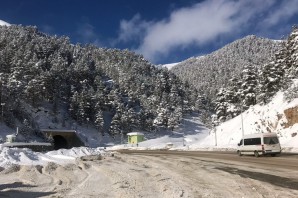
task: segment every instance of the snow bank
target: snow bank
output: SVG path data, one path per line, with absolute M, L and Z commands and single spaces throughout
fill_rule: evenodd
M 76 158 L 79 157 L 89 155 L 104 155 L 108 153 L 102 148 L 93 148 L 81 147 L 69 149 L 61 149 L 56 151 L 52 151 L 44 153 L 35 152 L 29 149 L 23 148 L 24 149 L 18 148 L 9 148 L 5 147 L 0 150 L 0 167 L 7 167 L 13 164 L 26 165 L 45 165 L 49 162 L 52 162 L 60 164 L 74 163 Z

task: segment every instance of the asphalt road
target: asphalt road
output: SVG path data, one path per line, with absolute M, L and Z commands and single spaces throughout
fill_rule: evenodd
M 121 150 L 120 153 L 132 155 L 139 155 L 150 156 L 156 158 L 161 158 L 165 161 L 172 161 L 185 159 L 192 160 L 193 163 L 203 162 L 208 163 L 215 169 L 220 170 L 233 175 L 238 175 L 243 178 L 247 178 L 264 182 L 269 184 L 287 189 L 290 189 L 295 191 L 298 190 L 298 154 L 283 153 L 275 157 L 263 156 L 259 157 L 249 156 L 239 156 L 234 152 L 220 152 L 198 151 L 184 151 L 156 150 Z
M 120 153 L 130 154 L 137 155 L 148 155 L 155 156 L 166 155 L 170 155 L 181 156 L 187 158 L 194 157 L 200 159 L 208 159 L 212 161 L 217 162 L 215 161 L 221 162 L 225 161 L 226 163 L 233 164 L 239 164 L 239 163 L 247 165 L 268 168 L 272 168 L 279 169 L 277 168 L 292 170 L 298 170 L 298 154 L 283 153 L 275 157 L 267 156 L 256 157 L 250 156 L 239 156 L 234 152 L 210 151 L 182 151 L 160 150 L 119 150 Z

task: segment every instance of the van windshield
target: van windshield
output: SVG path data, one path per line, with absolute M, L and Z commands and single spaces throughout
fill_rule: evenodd
M 270 144 L 268 145 L 273 144 L 278 144 L 279 142 L 278 138 L 276 137 L 264 137 L 264 144 Z

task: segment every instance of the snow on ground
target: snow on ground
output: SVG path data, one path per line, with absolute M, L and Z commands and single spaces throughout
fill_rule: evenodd
M 246 134 L 268 132 L 276 132 L 279 137 L 283 151 L 290 152 L 298 152 L 298 135 L 294 136 L 292 134 L 298 132 L 298 123 L 285 129 L 284 125 L 287 121 L 283 110 L 298 106 L 298 99 L 288 102 L 284 101 L 283 93 L 279 92 L 269 104 L 265 105 L 254 105 L 242 114 L 222 124 L 211 130 L 205 127 L 200 120 L 199 115 L 195 113 L 184 118 L 178 128 L 173 131 L 164 130 L 153 132 L 144 132 L 146 141 L 141 142 L 137 145 L 126 144 L 127 140 L 126 137 L 113 139 L 107 136 L 105 137 L 100 136 L 94 129 L 86 127 L 77 127 L 78 133 L 83 133 L 86 139 L 92 148 L 83 147 L 66 150 L 64 149 L 43 153 L 34 152 L 28 149 L 20 149 L 16 148 L 12 149 L 6 148 L 0 149 L 0 166 L 4 167 L 13 164 L 41 165 L 50 162 L 60 163 L 61 164 L 74 162 L 75 158 L 86 155 L 101 154 L 114 150 L 121 149 L 160 149 L 183 150 L 235 150 L 242 136 L 242 133 Z M 2 140 L 5 135 L 12 133 L 11 129 L 4 126 L 0 126 L 3 132 Z M 45 116 L 37 114 L 37 120 Z M 102 146 L 107 147 L 106 150 L 97 146 Z
M 200 121 L 199 117 L 195 115 L 190 116 L 184 119 L 179 129 L 162 136 L 155 138 L 150 138 L 146 141 L 142 142 L 137 145 L 118 145 L 108 149 L 114 150 L 115 149 L 160 149 L 183 150 L 236 150 L 237 146 L 243 134 L 261 133 L 274 132 L 278 134 L 283 152 L 298 152 L 298 135 L 292 137 L 294 132 L 298 132 L 298 123 L 285 129 L 283 124 L 287 122 L 286 118 L 283 110 L 298 106 L 298 99 L 288 102 L 285 101 L 284 96 L 282 92 L 278 92 L 271 102 L 265 105 L 260 105 L 258 104 L 250 108 L 241 115 L 221 124 L 215 128 L 211 130 L 205 127 Z
M 165 67 L 169 69 L 167 70 L 169 70 L 173 69 L 171 68 L 178 64 L 181 62 L 176 62 L 178 63 L 171 63 L 162 65 L 162 67 Z
M 183 150 L 187 149 L 189 145 L 195 144 L 199 140 L 207 136 L 210 130 L 204 126 L 200 119 L 198 114 L 194 113 L 185 117 L 182 121 L 178 128 L 172 131 L 163 130 L 151 133 L 144 133 L 146 141 L 141 142 L 137 145 L 127 144 L 118 145 L 111 147 L 107 148 L 108 150 L 127 149 L 140 149 L 138 150 L 147 149 L 162 149 L 169 148 Z
M 79 157 L 89 155 L 104 155 L 108 153 L 102 148 L 93 148 L 83 147 L 68 149 L 62 149 L 55 151 L 51 151 L 46 153 L 34 152 L 32 150 L 24 148 L 9 148 L 5 147 L 1 149 L 0 156 L 0 167 L 8 167 L 13 164 L 26 165 L 45 165 L 50 162 L 53 162 L 59 164 L 63 164 L 74 163 L 76 158 Z
M 283 124 L 287 122 L 286 118 L 284 114 L 284 110 L 294 106 L 298 106 L 298 100 L 294 100 L 289 103 L 284 101 L 283 93 L 279 92 L 269 104 L 265 105 L 257 105 L 253 106 L 246 111 L 242 114 L 218 126 L 210 132 L 210 135 L 203 139 L 198 142 L 197 144 L 191 145 L 191 149 L 211 147 L 215 148 L 236 149 L 239 142 L 243 134 L 274 132 L 278 134 L 280 141 L 282 149 L 286 151 L 298 152 L 298 137 L 296 136 L 292 137 L 292 133 L 298 131 L 298 123 L 288 128 L 284 128 Z

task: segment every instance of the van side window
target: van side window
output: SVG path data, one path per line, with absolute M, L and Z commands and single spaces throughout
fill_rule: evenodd
M 261 138 L 247 138 L 249 139 L 244 139 L 244 145 L 260 145 L 261 143 Z
M 268 145 L 274 144 L 278 144 L 279 142 L 278 138 L 276 137 L 264 137 L 264 144 L 270 144 Z

